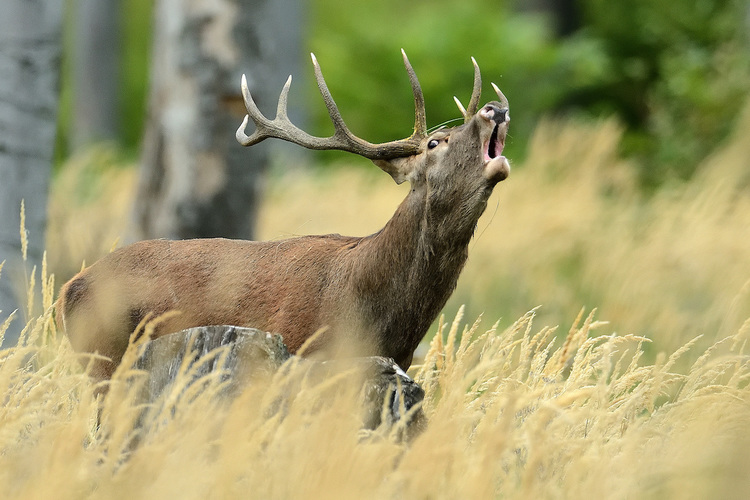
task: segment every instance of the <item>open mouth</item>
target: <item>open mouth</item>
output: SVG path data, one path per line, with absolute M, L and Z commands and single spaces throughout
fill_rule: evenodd
M 499 130 L 501 125 L 496 124 L 492 132 L 489 140 L 485 149 L 485 160 L 491 160 L 501 155 L 504 147 L 504 134 L 501 135 Z
M 507 135 L 510 118 L 508 114 L 507 99 L 504 107 L 502 103 L 497 102 L 493 102 L 486 105 L 478 114 L 492 125 L 492 129 L 487 140 L 483 146 L 483 156 L 484 162 L 483 173 L 486 179 L 490 181 L 492 185 L 507 178 L 510 172 L 510 166 L 506 158 L 502 155 Z M 498 95 L 503 97 L 498 89 Z
M 503 122 L 495 125 L 489 138 L 484 147 L 484 161 L 490 161 L 501 156 L 503 151 L 507 130 L 507 125 Z
M 490 136 L 484 146 L 484 158 L 485 162 L 498 158 L 502 155 L 507 132 L 509 119 L 507 108 L 501 109 L 494 103 L 490 103 L 479 112 L 485 119 L 494 125 Z

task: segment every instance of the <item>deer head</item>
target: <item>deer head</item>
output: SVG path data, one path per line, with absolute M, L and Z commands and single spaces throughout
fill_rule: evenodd
M 398 183 L 409 181 L 412 189 L 387 225 L 378 233 L 361 239 L 338 265 L 337 274 L 344 276 L 336 311 L 330 321 L 335 324 L 340 318 L 347 317 L 357 320 L 338 327 L 375 345 L 376 352 L 393 358 L 408 368 L 414 350 L 453 291 L 468 254 L 468 244 L 494 186 L 509 175 L 510 165 L 502 154 L 510 119 L 507 99 L 493 83 L 498 99 L 478 108 L 482 85 L 479 67 L 474 59 L 474 85 L 468 108 L 455 99 L 465 121 L 461 125 L 428 133 L 423 95 L 417 76 L 402 49 L 403 58 L 413 92 L 415 105 L 415 121 L 413 134 L 405 139 L 375 145 L 353 135 L 347 127 L 329 91 L 316 58 L 312 56 L 317 83 L 335 129 L 331 137 L 315 137 L 297 128 L 287 117 L 287 98 L 291 81 L 290 76 L 281 92 L 275 119 L 268 119 L 257 109 L 243 76 L 242 91 L 248 113 L 237 132 L 237 140 L 246 147 L 270 137 L 279 138 L 312 149 L 333 149 L 347 151 L 370 159 Z M 249 136 L 244 132 L 250 118 L 257 129 Z
M 243 74 L 241 87 L 248 114 L 237 131 L 237 139 L 243 146 L 250 146 L 270 137 L 282 139 L 313 150 L 338 150 L 351 152 L 369 159 L 386 172 L 399 184 L 407 180 L 414 186 L 425 184 L 444 189 L 467 183 L 477 191 L 489 190 L 509 175 L 510 167 L 502 153 L 510 119 L 507 99 L 493 82 L 492 85 L 500 100 L 488 103 L 477 112 L 482 84 L 479 66 L 473 58 L 474 72 L 474 86 L 468 108 L 464 108 L 458 99 L 454 98 L 464 118 L 464 125 L 452 128 L 442 128 L 431 134 L 427 131 L 424 97 L 417 77 L 403 49 L 402 54 L 413 92 L 415 105 L 415 121 L 413 134 L 405 139 L 379 144 L 372 144 L 352 134 L 346 125 L 328 88 L 316 57 L 311 55 L 317 83 L 335 129 L 334 135 L 326 138 L 312 136 L 295 126 L 287 117 L 287 100 L 292 78 L 288 78 L 279 97 L 276 117 L 271 121 L 261 113 L 252 98 Z M 249 136 L 244 133 L 250 118 L 256 124 L 256 130 Z

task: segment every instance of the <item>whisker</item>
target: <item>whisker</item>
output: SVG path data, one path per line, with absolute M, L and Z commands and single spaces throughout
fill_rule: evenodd
M 451 119 L 441 123 L 435 126 L 428 129 L 428 133 L 430 134 L 440 129 L 445 127 L 449 124 L 459 121 L 463 121 L 463 118 L 454 118 L 456 119 Z

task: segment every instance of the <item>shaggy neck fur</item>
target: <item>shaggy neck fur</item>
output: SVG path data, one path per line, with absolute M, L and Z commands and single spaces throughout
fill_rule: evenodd
M 351 272 L 357 277 L 350 281 L 358 286 L 354 292 L 357 308 L 361 313 L 363 335 L 381 340 L 376 349 L 384 355 L 392 357 L 402 366 L 410 365 L 412 354 L 453 291 L 468 254 L 468 245 L 479 217 L 462 218 L 456 207 L 445 213 L 432 202 L 428 187 L 424 185 L 412 190 L 391 219 L 381 231 L 363 239 L 353 251 L 358 255 L 352 260 Z

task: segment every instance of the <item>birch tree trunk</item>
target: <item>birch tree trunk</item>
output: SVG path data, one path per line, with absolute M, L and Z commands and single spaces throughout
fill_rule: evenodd
M 48 189 L 56 128 L 63 1 L 58 0 L 4 0 L 0 20 L 0 262 L 5 261 L 0 278 L 0 323 L 15 310 L 19 310 L 7 333 L 2 346 L 14 345 L 26 320 L 37 311 L 26 311 L 26 277 L 35 264 L 39 270 L 44 246 Z M 21 200 L 25 200 L 25 224 L 28 242 L 27 261 L 23 261 L 19 234 Z
M 134 213 L 134 239 L 211 237 L 252 238 L 260 179 L 268 161 L 267 143 L 245 149 L 235 141 L 235 132 L 245 113 L 239 86 L 241 73 L 246 73 L 252 91 L 262 109 L 274 108 L 277 94 L 284 81 L 277 77 L 277 62 L 282 54 L 288 58 L 297 51 L 301 41 L 297 0 L 159 0 L 155 9 L 148 119 L 144 141 L 140 178 Z M 287 13 L 280 20 L 279 9 Z

